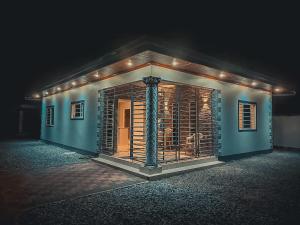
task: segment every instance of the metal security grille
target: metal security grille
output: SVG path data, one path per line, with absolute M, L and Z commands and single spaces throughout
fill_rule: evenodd
M 161 83 L 159 87 L 158 118 L 158 157 L 161 162 L 166 162 L 213 155 L 214 153 L 213 126 L 211 103 L 212 89 L 202 88 L 195 88 L 190 86 Z
M 256 130 L 256 103 L 244 101 L 239 100 L 238 104 L 239 110 L 239 131 Z
M 130 147 L 127 155 L 121 157 L 133 159 L 139 161 L 145 161 L 145 104 L 146 106 L 145 100 L 146 86 L 141 82 L 136 82 L 138 83 L 129 84 L 107 89 L 101 91 L 100 94 L 101 99 L 100 103 L 101 109 L 101 123 L 102 121 L 100 136 L 100 152 L 106 154 L 110 155 L 114 155 L 117 151 L 117 143 L 118 139 L 117 135 L 118 113 L 118 99 L 125 99 L 130 100 Z
M 158 160 L 162 163 L 214 155 L 214 129 L 212 113 L 212 94 L 214 90 L 206 88 L 196 88 L 191 86 L 162 82 L 158 85 L 158 133 L 157 137 L 158 141 Z M 100 96 L 101 114 L 100 151 L 105 154 L 112 155 L 122 158 L 145 162 L 146 152 L 146 117 L 146 86 L 141 82 L 129 84 L 107 89 L 101 91 Z M 130 101 L 130 143 L 127 155 L 121 156 L 117 154 L 118 148 L 118 101 L 121 99 Z
M 114 146 L 114 140 L 115 136 L 114 134 L 115 128 L 114 130 L 115 125 L 114 121 L 115 113 L 115 89 L 111 90 L 105 91 L 102 94 L 104 95 L 102 104 L 103 106 L 103 125 L 102 127 L 103 131 L 101 136 L 102 140 L 101 152 L 104 153 L 112 155 L 115 151 Z
M 145 87 L 140 88 L 132 90 L 131 105 L 131 118 L 130 143 L 130 158 L 139 161 L 144 162 L 146 157 L 146 122 L 146 108 Z

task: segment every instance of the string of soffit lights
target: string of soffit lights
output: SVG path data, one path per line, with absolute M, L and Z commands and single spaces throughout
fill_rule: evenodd
M 220 72 L 219 76 L 220 80 L 223 80 L 227 78 L 228 77 L 227 73 L 223 72 Z M 175 67 L 179 65 L 178 59 L 174 58 L 173 59 L 171 64 Z M 128 67 L 132 67 L 133 65 L 133 63 L 131 59 L 127 60 L 126 64 Z M 277 93 L 281 92 L 283 89 L 279 87 L 276 87 L 272 90 Z M 252 87 L 256 87 L 259 83 L 258 81 L 252 81 L 251 84 Z M 76 81 L 71 81 L 71 87 L 78 87 Z M 42 98 L 40 97 L 42 96 L 38 93 L 37 93 L 32 96 L 36 99 Z M 97 70 L 97 72 L 92 75 L 96 78 L 99 78 L 100 76 L 98 72 Z M 54 89 L 57 91 L 56 93 L 61 91 L 62 90 L 60 86 L 59 86 Z M 49 95 L 49 92 L 47 91 L 45 91 L 44 96 L 45 97 Z M 187 63 L 184 65 L 188 65 L 192 63 Z M 68 88 L 67 90 L 69 90 Z

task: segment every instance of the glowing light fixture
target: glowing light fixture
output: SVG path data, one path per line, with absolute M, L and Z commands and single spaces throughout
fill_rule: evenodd
M 174 66 L 177 66 L 178 64 L 177 60 L 176 59 L 175 57 L 172 62 L 173 67 Z
M 48 95 L 49 94 L 47 90 L 45 93 L 45 95 Z
M 226 76 L 222 71 L 219 76 L 221 78 L 225 78 Z
M 130 68 L 133 64 L 131 60 L 128 60 L 127 64 Z
M 98 72 L 97 71 L 94 75 L 94 77 L 98 78 L 99 76 Z
M 253 86 L 256 86 L 257 84 L 258 83 L 254 81 L 250 84 Z
M 76 86 L 76 82 L 74 81 L 70 84 L 72 84 L 72 86 Z
M 40 98 L 40 95 L 39 94 L 35 94 L 34 98 L 35 97 L 36 98 Z
M 59 87 L 57 87 L 57 91 L 60 91 L 62 89 Z
M 275 90 L 274 88 L 275 92 L 280 92 L 281 90 L 281 88 L 275 88 Z

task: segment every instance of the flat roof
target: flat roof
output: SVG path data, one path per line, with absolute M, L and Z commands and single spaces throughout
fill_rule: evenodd
M 69 73 L 64 74 L 58 79 L 50 82 L 46 85 L 37 90 L 33 97 L 37 98 L 73 88 L 76 82 L 76 87 L 84 85 L 91 82 L 94 82 L 114 76 L 150 65 L 155 65 L 196 75 L 231 83 L 234 83 L 271 92 L 275 95 L 295 95 L 295 90 L 291 85 L 285 82 L 264 74 L 250 70 L 198 52 L 191 49 L 173 45 L 172 43 L 163 41 L 146 38 L 140 38 L 121 47 Z

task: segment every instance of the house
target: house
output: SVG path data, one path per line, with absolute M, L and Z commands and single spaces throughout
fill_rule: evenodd
M 116 50 L 81 68 L 74 73 L 66 74 L 63 78 L 44 87 L 34 96 L 42 99 L 41 134 L 41 139 L 47 141 L 82 150 L 99 155 L 99 158 L 116 162 L 125 162 L 126 166 L 139 165 L 150 173 L 163 165 L 171 165 L 203 159 L 212 159 L 216 160 L 237 155 L 258 152 L 266 152 L 272 150 L 272 96 L 294 94 L 293 90 L 287 85 L 263 74 L 251 71 L 190 50 L 173 46 L 169 43 L 157 42 L 145 39 L 140 39 Z

